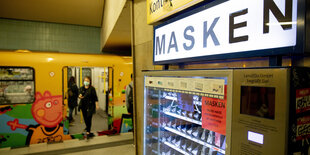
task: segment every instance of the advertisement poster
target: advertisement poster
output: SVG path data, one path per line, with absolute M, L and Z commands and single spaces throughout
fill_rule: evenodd
M 296 114 L 297 114 L 310 110 L 310 88 L 306 88 L 304 89 L 300 89 L 296 90 Z
M 206 97 L 202 97 L 202 127 L 209 130 L 219 133 L 223 135 L 226 135 L 226 111 L 227 103 L 226 96 L 225 99 L 221 99 Z
M 304 116 L 306 117 L 298 118 L 297 121 L 297 127 L 296 140 L 300 140 L 305 139 L 310 137 L 310 116 Z

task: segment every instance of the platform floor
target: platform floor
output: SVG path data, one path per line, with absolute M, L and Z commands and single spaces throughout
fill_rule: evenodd
M 34 144 L 27 147 L 11 149 L 12 148 L 4 148 L 0 149 L 0 154 L 9 155 L 23 154 L 32 155 L 43 155 L 41 154 L 48 155 L 60 154 L 71 155 L 87 155 L 98 154 L 121 155 L 135 155 L 135 148 L 133 144 L 133 138 L 132 133 L 122 133 L 122 134 L 111 136 L 97 136 L 91 139 L 87 140 L 81 140 L 77 139 L 67 140 L 61 143 L 49 144 L 44 143 L 40 144 Z
M 126 144 L 128 145 L 124 145 L 118 146 L 105 148 L 97 149 L 90 150 L 77 152 L 71 153 L 67 153 L 63 155 L 92 155 L 90 154 L 99 155 L 134 155 L 135 153 L 135 149 L 133 144 Z

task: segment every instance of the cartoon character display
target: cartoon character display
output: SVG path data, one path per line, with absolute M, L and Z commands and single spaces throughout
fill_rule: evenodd
M 47 143 L 60 142 L 68 139 L 72 139 L 70 135 L 64 135 L 63 130 L 63 125 L 61 124 L 62 118 L 62 96 L 60 95 L 56 96 L 52 96 L 50 92 L 45 91 L 43 96 L 38 91 L 36 94 L 36 100 L 33 104 L 31 110 L 33 117 L 38 124 L 36 125 L 32 125 L 26 126 L 28 125 L 19 124 L 18 118 L 12 121 L 8 121 L 6 125 L 10 126 L 12 131 L 16 130 L 16 128 L 21 128 L 26 130 L 29 132 L 27 137 L 26 144 Z

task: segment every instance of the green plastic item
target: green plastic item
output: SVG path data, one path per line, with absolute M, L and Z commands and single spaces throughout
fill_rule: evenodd
M 111 125 L 113 122 L 113 117 L 112 116 L 108 116 L 108 125 Z

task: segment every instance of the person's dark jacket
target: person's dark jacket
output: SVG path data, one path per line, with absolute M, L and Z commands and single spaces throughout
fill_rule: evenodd
M 91 86 L 87 89 L 86 90 L 85 86 L 82 86 L 80 89 L 80 90 L 79 94 L 83 94 L 82 95 L 84 98 L 80 100 L 80 103 L 79 108 L 82 109 L 87 109 L 87 111 L 91 114 L 96 112 L 96 106 L 95 102 L 99 101 L 98 100 L 95 88 Z
M 74 82 L 73 84 L 69 85 L 68 92 L 68 106 L 71 108 L 73 108 L 77 106 L 77 103 L 79 91 L 77 86 Z

